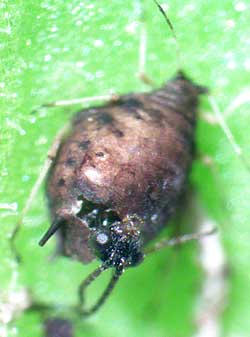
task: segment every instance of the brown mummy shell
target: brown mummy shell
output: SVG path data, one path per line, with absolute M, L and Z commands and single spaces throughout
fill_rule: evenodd
M 88 228 L 75 216 L 80 209 L 80 200 L 88 200 L 112 209 L 122 220 L 130 215 L 135 215 L 141 219 L 141 226 L 140 230 L 144 245 L 155 236 L 168 221 L 178 205 L 178 201 L 184 189 L 188 172 L 192 161 L 194 150 L 194 136 L 196 121 L 196 113 L 199 95 L 207 90 L 191 82 L 183 73 L 179 72 L 176 77 L 157 90 L 144 94 L 131 94 L 123 96 L 117 101 L 99 107 L 82 110 L 72 119 L 72 128 L 69 134 L 62 143 L 47 179 L 47 193 L 52 220 L 59 216 L 64 216 L 65 221 L 62 230 L 62 243 L 63 253 L 77 258 L 83 262 L 87 262 L 94 258 L 88 244 Z

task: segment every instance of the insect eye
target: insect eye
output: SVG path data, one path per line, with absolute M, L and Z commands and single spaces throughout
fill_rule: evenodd
M 101 245 L 105 245 L 109 240 L 109 235 L 108 237 L 107 233 L 101 232 L 97 234 L 96 238 L 96 242 Z

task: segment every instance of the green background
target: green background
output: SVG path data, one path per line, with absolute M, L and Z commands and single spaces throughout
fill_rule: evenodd
M 54 136 L 78 107 L 44 110 L 32 115 L 31 111 L 40 104 L 54 100 L 105 94 L 111 91 L 122 93 L 149 89 L 137 79 L 140 1 L 81 1 L 77 0 L 67 1 L 52 0 L 38 1 L 26 0 L 2 1 L 0 3 L 0 118 L 1 132 L 0 201 L 17 207 L 17 212 L 1 207 L 0 264 L 0 303 L 3 312 L 12 295 L 27 287 L 37 301 L 55 306 L 75 304 L 77 284 L 95 267 L 91 265 L 84 266 L 64 258 L 59 258 L 53 262 L 49 260 L 55 246 L 52 241 L 42 249 L 36 244 L 49 223 L 42 189 L 34 200 L 32 208 L 26 218 L 17 243 L 24 262 L 18 267 L 10 251 L 8 238 L 41 167 Z M 76 336 L 167 337 L 191 336 L 195 331 L 194 310 L 203 277 L 198 262 L 197 244 L 188 244 L 176 253 L 168 249 L 150 257 L 139 267 L 127 271 L 105 306 L 94 316 L 86 320 L 74 321 Z M 250 211 L 249 202 L 250 194 L 249 173 L 236 156 L 220 128 L 199 120 L 197 138 L 199 153 L 212 156 L 216 169 L 216 178 L 199 160 L 195 163 L 191 178 L 201 204 L 220 227 L 222 241 L 228 261 L 230 290 L 226 310 L 220 319 L 224 336 L 250 336 L 250 271 L 249 267 L 250 255 Z M 208 86 L 223 111 L 240 94 L 249 88 L 250 55 L 250 8 L 246 1 L 196 1 L 170 1 L 168 12 L 178 37 L 185 71 L 197 82 Z M 177 71 L 176 48 L 168 28 L 152 0 L 140 3 L 145 10 L 149 44 L 147 55 L 147 73 L 159 86 Z M 2 325 L 0 331 L 8 330 L 6 336 L 42 336 L 42 316 L 35 312 L 22 312 L 7 327 Z M 247 158 L 250 149 L 249 138 L 249 116 L 246 104 L 239 108 L 226 120 Z M 200 107 L 201 115 L 212 111 L 205 97 Z M 103 289 L 104 283 L 102 278 L 93 288 L 90 295 L 95 296 L 95 290 Z

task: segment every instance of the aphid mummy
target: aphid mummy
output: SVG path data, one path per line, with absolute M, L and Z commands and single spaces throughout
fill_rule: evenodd
M 196 122 L 196 109 L 199 95 L 205 92 L 204 88 L 193 84 L 184 74 L 180 73 L 160 89 L 148 94 L 134 94 L 123 96 L 117 102 L 113 102 L 101 107 L 88 109 L 81 111 L 74 117 L 70 133 L 61 146 L 47 179 L 47 191 L 53 224 L 61 223 L 65 254 L 72 255 L 85 262 L 95 255 L 88 245 L 88 240 L 91 232 L 102 230 L 102 224 L 98 223 L 98 219 L 111 216 L 124 230 L 128 227 L 137 228 L 140 232 L 140 240 L 142 245 L 155 236 L 173 213 L 184 187 L 194 151 L 194 134 Z M 73 238 L 76 234 L 78 238 L 79 247 Z M 132 216 L 135 217 L 132 222 L 128 218 Z M 109 226 L 113 223 L 107 220 Z
M 114 268 L 117 280 L 125 268 L 136 265 L 143 260 L 145 245 L 156 236 L 166 224 L 175 211 L 185 186 L 187 177 L 194 154 L 194 140 L 196 121 L 196 113 L 199 95 L 206 93 L 206 89 L 194 83 L 181 71 L 174 78 L 157 90 L 144 94 L 131 94 L 123 96 L 100 107 L 85 109 L 76 114 L 72 121 L 71 130 L 61 145 L 48 175 L 46 188 L 51 215 L 52 225 L 40 242 L 42 246 L 55 231 L 59 231 L 62 253 L 86 263 L 97 257 L 101 260 L 103 269 Z M 85 313 L 95 312 L 99 304 Z
M 176 75 L 161 87 L 148 93 L 135 93 L 114 97 L 101 106 L 96 106 L 79 111 L 72 119 L 69 127 L 65 126 L 56 139 L 42 173 L 33 189 L 21 216 L 26 212 L 45 174 L 50 166 L 46 181 L 46 191 L 52 224 L 40 241 L 42 247 L 53 234 L 57 232 L 60 253 L 85 263 L 97 258 L 101 261 L 101 265 L 83 281 L 79 288 L 80 308 L 81 313 L 88 315 L 93 313 L 102 305 L 124 271 L 128 267 L 137 265 L 142 262 L 148 249 L 147 244 L 156 237 L 167 224 L 179 205 L 186 186 L 188 176 L 195 153 L 195 135 L 199 97 L 207 92 L 206 88 L 195 83 L 182 71 L 178 71 Z M 113 268 L 113 275 L 107 287 L 97 302 L 89 310 L 84 307 L 84 290 L 107 268 Z M 201 237 L 204 233 L 196 233 L 169 240 L 170 245 Z M 155 1 L 166 20 L 175 37 L 172 25 L 160 5 Z M 155 250 L 166 245 L 166 240 L 156 244 Z M 49 105 L 69 105 L 67 101 L 60 101 Z M 142 56 L 139 68 L 142 73 L 144 61 Z M 70 103 L 86 102 L 84 99 L 70 101 Z M 142 44 L 141 52 L 145 49 Z M 105 95 L 98 98 L 105 99 Z M 148 82 L 148 77 L 143 78 Z M 94 101 L 95 97 L 88 100 Z

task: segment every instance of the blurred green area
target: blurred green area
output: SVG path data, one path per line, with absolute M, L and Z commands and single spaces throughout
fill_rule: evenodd
M 7 302 L 25 286 L 37 301 L 55 306 L 75 304 L 78 283 L 95 267 L 91 265 L 84 266 L 64 258 L 49 261 L 54 248 L 52 240 L 43 250 L 37 244 L 49 223 L 43 191 L 39 192 L 25 221 L 17 243 L 23 261 L 21 265 L 17 265 L 10 250 L 8 238 L 42 165 L 55 134 L 78 108 L 44 110 L 31 115 L 33 109 L 43 103 L 55 100 L 105 94 L 111 91 L 121 93 L 148 90 L 137 78 L 140 7 L 144 8 L 149 44 L 147 54 L 147 73 L 158 86 L 172 76 L 177 69 L 176 48 L 168 28 L 153 1 L 110 1 L 63 1 L 55 0 L 33 1 L 0 1 L 0 122 L 1 127 L 0 160 L 0 209 L 1 225 L 0 248 L 1 254 L 0 273 L 1 287 L 0 298 L 2 310 L 0 328 L 3 336 L 42 336 L 42 319 L 39 313 L 23 312 L 10 324 L 6 318 Z M 104 308 L 89 320 L 74 321 L 77 336 L 184 337 L 194 334 L 194 311 L 202 280 L 202 274 L 198 264 L 196 244 L 189 244 L 178 251 L 166 250 L 149 258 L 140 267 L 127 271 Z M 195 163 L 191 179 L 202 205 L 218 224 L 230 269 L 229 279 L 230 289 L 227 307 L 221 321 L 224 336 L 250 336 L 250 294 L 249 290 L 250 272 L 250 227 L 248 221 L 250 214 L 249 202 L 250 194 L 249 173 L 235 155 L 232 148 L 219 127 L 209 125 L 200 119 L 198 124 L 197 141 L 199 153 L 212 156 L 216 169 L 215 175 L 200 162 Z M 168 2 L 168 12 L 178 37 L 185 71 L 196 81 L 209 87 L 223 112 L 239 95 L 249 90 L 250 52 L 250 8 L 246 1 L 202 1 L 178 0 Z M 245 103 L 226 120 L 246 156 L 250 152 L 249 135 L 249 114 Z M 201 115 L 212 111 L 205 97 L 201 106 Z M 103 279 L 93 287 L 90 297 L 103 288 Z

